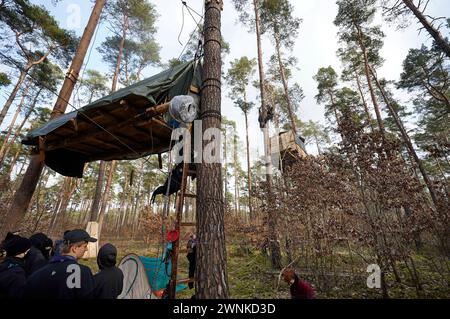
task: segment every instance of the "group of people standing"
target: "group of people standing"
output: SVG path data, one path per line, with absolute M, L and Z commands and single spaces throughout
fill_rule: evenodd
M 88 249 L 88 243 L 98 241 L 81 228 L 64 232 L 63 238 L 54 243 L 49 237 L 42 233 L 38 233 L 26 238 L 14 233 L 8 233 L 2 242 L 0 248 L 6 256 L 0 264 L 0 299 L 19 299 L 23 298 L 30 299 L 115 299 L 122 292 L 123 284 L 123 272 L 116 266 L 117 250 L 113 245 L 108 243 L 102 246 L 98 252 L 97 263 L 100 271 L 94 275 L 89 267 L 78 263 Z

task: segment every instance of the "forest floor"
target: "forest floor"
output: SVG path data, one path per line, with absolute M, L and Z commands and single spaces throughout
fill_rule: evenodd
M 245 299 L 284 299 L 289 298 L 289 286 L 281 280 L 278 285 L 279 272 L 272 269 L 270 263 L 270 259 L 257 250 L 251 251 L 247 250 L 243 251 L 239 245 L 227 245 L 228 275 L 230 294 L 230 298 Z M 315 290 L 317 298 L 382 298 L 381 289 L 367 287 L 367 278 L 370 274 L 366 272 L 367 264 L 355 261 L 355 257 L 347 256 L 342 251 L 333 263 L 333 269 L 324 270 L 320 277 L 305 266 L 305 261 L 298 261 L 294 266 L 301 278 L 311 283 Z M 406 267 L 398 263 L 397 268 L 401 281 L 397 282 L 393 276 L 387 275 L 387 285 L 390 298 L 450 298 L 450 278 L 448 274 L 450 267 L 450 262 L 443 266 L 447 271 L 447 275 L 441 275 L 437 272 L 430 272 L 426 256 L 415 255 L 414 259 L 418 270 L 421 275 L 420 279 L 424 289 L 418 292 L 412 283 Z M 154 244 L 147 245 L 142 241 L 111 241 L 118 249 L 118 262 L 126 255 L 130 253 L 151 257 L 161 255 L 161 248 Z M 185 255 L 181 254 L 179 260 L 179 266 L 178 270 L 179 278 L 187 278 L 188 262 Z M 88 259 L 80 262 L 90 267 L 93 273 L 98 272 L 98 267 L 95 259 Z M 187 288 L 177 294 L 178 299 L 189 299 L 195 292 Z M 286 260 L 282 261 L 287 264 Z

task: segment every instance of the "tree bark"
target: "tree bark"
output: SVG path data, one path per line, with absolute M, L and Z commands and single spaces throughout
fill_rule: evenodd
M 120 71 L 120 66 L 123 53 L 124 45 L 126 37 L 126 35 L 128 27 L 128 16 L 124 14 L 124 27 L 122 31 L 122 36 L 121 41 L 119 47 L 119 51 L 117 56 L 115 69 L 112 84 L 111 92 L 115 92 L 117 84 Z
M 55 118 L 64 113 L 76 82 L 77 78 L 70 75 L 78 74 L 81 68 L 85 56 L 105 2 L 105 0 L 97 0 L 93 9 L 87 25 L 84 31 L 70 68 L 63 85 L 51 116 L 51 119 Z M 38 181 L 44 165 L 44 158 L 37 155 L 31 158 L 30 163 L 21 184 L 19 188 L 15 193 L 14 197 L 6 218 L 6 226 L 3 231 L 4 232 L 17 227 L 19 223 L 25 215 L 31 199 L 35 190 Z
M 8 143 L 9 138 L 11 135 L 14 125 L 21 110 L 26 96 L 27 96 L 29 89 L 33 81 L 31 78 L 30 78 L 25 88 L 21 99 L 14 115 L 12 119 L 8 128 L 8 130 L 3 142 L 2 146 L 0 150 L 0 168 L 1 168 L 3 161 L 5 157 L 6 149 L 10 143 Z
M 229 298 L 227 271 L 227 263 L 224 226 L 224 210 L 222 198 L 222 176 L 221 163 L 208 163 L 204 161 L 198 165 L 197 196 L 197 218 L 198 244 L 197 248 L 195 277 L 196 297 L 200 299 L 206 299 Z M 220 85 L 221 73 L 221 11 L 223 7 L 222 0 L 211 1 L 205 0 L 204 37 L 204 52 L 203 89 L 201 95 L 202 123 L 202 133 L 211 127 L 220 130 L 221 122 L 220 116 L 221 112 L 221 89 Z M 220 143 L 216 143 L 215 151 L 220 153 Z M 202 141 L 204 146 L 215 141 Z
M 292 130 L 294 134 L 296 137 L 298 132 L 297 128 L 296 121 L 297 120 L 293 110 L 292 102 L 289 95 L 289 90 L 287 80 L 286 78 L 284 65 L 281 58 L 281 51 L 279 35 L 276 30 L 275 32 L 274 30 L 274 35 L 276 47 L 277 56 L 279 67 L 279 69 L 285 94 L 285 97 L 287 105 L 289 116 L 291 123 Z
M 248 193 L 248 200 L 249 212 L 249 216 L 251 219 L 252 212 L 252 208 L 251 193 L 252 189 L 251 176 L 250 155 L 249 148 L 249 143 L 248 122 L 248 111 L 244 112 L 245 119 L 246 135 L 246 147 L 247 155 L 246 153 L 247 161 L 247 173 Z M 244 103 L 247 104 L 247 100 L 245 92 L 244 93 Z
M 110 191 L 113 178 L 115 171 L 117 161 L 113 160 L 110 165 L 110 168 L 107 180 L 105 187 L 105 192 L 104 197 L 102 201 L 102 204 L 100 212 L 98 218 L 99 227 L 98 230 L 98 237 L 99 239 L 101 235 L 101 231 L 103 224 L 105 211 L 108 204 L 109 199 L 110 195 Z
M 102 200 L 102 195 L 105 194 L 105 197 L 109 192 L 108 183 L 102 193 L 103 181 L 106 169 L 106 165 L 104 161 L 100 161 L 99 171 L 96 191 L 93 202 L 93 205 L 91 209 L 91 221 L 99 221 L 100 210 L 102 207 L 101 203 L 105 201 Z M 128 16 L 124 14 L 124 27 L 122 31 L 122 36 L 119 47 L 119 51 L 116 60 L 116 64 L 111 87 L 111 92 L 115 92 L 116 90 L 119 75 L 120 71 L 120 66 L 123 53 L 124 46 L 128 24 Z M 115 167 L 115 160 L 111 163 L 111 167 L 113 167 L 113 162 Z
M 224 135 L 224 144 L 223 142 L 224 148 L 224 193 L 224 209 L 225 213 L 227 212 L 228 204 L 227 196 L 228 184 L 228 176 L 227 171 L 228 167 L 227 162 L 227 127 L 225 124 L 223 129 Z
M 275 210 L 274 199 L 272 195 L 272 189 L 273 181 L 272 183 L 271 159 L 269 139 L 267 123 L 262 127 L 264 139 L 264 146 L 267 192 L 268 190 L 268 201 L 269 205 L 268 212 L 269 243 L 269 247 L 271 254 L 272 267 L 277 269 L 281 268 L 281 251 L 276 229 L 277 225 L 277 215 Z M 263 66 L 264 64 L 262 57 L 261 37 L 260 26 L 259 6 L 258 5 L 259 1 L 253 0 L 253 4 L 255 13 L 255 24 L 257 44 L 259 77 L 261 101 L 261 108 L 264 119 L 267 115 L 265 88 L 264 86 L 265 82 L 265 78 Z
M 369 63 L 368 59 L 367 50 L 363 41 L 363 35 L 359 26 L 355 25 L 358 33 L 358 38 L 359 44 L 363 54 L 364 64 L 364 68 L 367 82 L 372 101 L 375 111 L 379 128 L 382 135 L 383 141 L 385 138 L 385 130 L 383 122 L 379 105 L 374 91 L 370 74 L 369 67 Z
M 28 69 L 21 70 L 20 75 L 17 82 L 16 83 L 13 90 L 9 96 L 3 107 L 2 111 L 0 113 L 0 125 L 2 124 L 5 117 L 6 117 L 7 113 L 15 98 L 20 88 L 20 87 L 24 81 L 29 67 L 28 68 Z
M 447 56 L 450 59 L 450 44 L 447 42 L 438 29 L 434 28 L 432 24 L 428 21 L 426 17 L 415 5 L 412 0 L 402 0 L 405 5 L 409 8 L 419 21 L 427 31 L 433 38 L 437 44 Z
M 238 154 L 237 141 L 237 137 L 235 127 L 233 127 L 233 146 L 234 150 L 233 152 L 234 170 L 234 174 L 235 194 L 235 214 L 236 218 L 239 214 L 240 215 L 239 201 L 239 197 L 238 176 Z
M 7 175 L 8 175 L 10 179 L 11 181 L 11 175 L 16 163 L 22 149 L 22 144 L 20 144 L 10 164 L 10 167 Z
M 359 92 L 363 103 L 368 123 L 370 126 L 372 132 L 374 132 L 374 129 L 370 113 L 365 97 L 363 92 L 362 89 L 360 80 L 359 75 L 355 68 L 354 73 L 358 89 Z
M 98 175 L 96 184 L 96 188 L 90 212 L 90 221 L 97 221 L 99 213 L 102 196 L 104 194 L 103 187 L 105 171 L 105 167 L 106 165 L 105 161 L 100 161 L 98 172 Z M 106 193 L 106 188 L 105 191 Z
M 20 125 L 15 132 L 13 137 L 10 143 L 9 142 L 2 157 L 0 154 L 0 167 L 7 156 L 11 148 L 11 145 L 13 145 L 20 134 L 23 128 L 23 127 L 28 120 L 32 113 L 37 102 L 38 97 L 39 97 L 42 90 L 42 87 L 36 94 L 31 105 L 30 105 L 29 109 L 25 115 Z

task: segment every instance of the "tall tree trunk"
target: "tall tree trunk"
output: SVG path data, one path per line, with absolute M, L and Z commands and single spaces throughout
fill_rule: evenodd
M 420 11 L 418 7 L 416 7 L 412 0 L 403 0 L 403 2 L 412 12 L 427 31 L 433 38 L 438 46 L 439 46 L 446 55 L 450 58 L 450 43 L 446 41 L 446 40 L 442 35 L 439 30 L 434 27 L 427 19 L 425 15 Z
M 280 129 L 280 114 L 275 99 L 273 90 L 270 90 L 268 85 L 267 90 L 270 95 L 271 100 L 273 107 L 273 111 L 274 115 L 273 118 L 275 130 L 276 134 L 278 134 L 278 142 L 279 146 L 277 147 L 280 147 L 282 143 L 281 136 L 279 135 Z M 283 172 L 283 166 L 281 153 L 278 149 L 279 164 L 278 162 L 281 171 Z M 281 174 L 281 178 L 284 184 L 284 176 L 285 175 Z
M 128 26 L 128 16 L 124 14 L 123 20 L 124 18 L 124 27 L 122 31 L 122 36 L 119 47 L 119 51 L 117 56 L 116 63 L 112 84 L 111 92 L 115 92 L 117 84 L 120 71 L 120 66 L 124 48 L 124 45 L 126 37 Z
M 82 65 L 93 34 L 98 22 L 105 0 L 97 0 L 93 9 L 87 25 L 84 31 L 70 68 L 63 85 L 51 116 L 51 119 L 55 118 L 64 113 L 76 82 L 78 74 Z M 38 181 L 44 165 L 44 157 L 37 155 L 32 157 L 19 189 L 15 193 L 14 197 L 6 218 L 6 226 L 3 231 L 4 232 L 17 227 L 19 223 L 25 215 L 31 199 L 35 190 Z
M 390 113 L 393 118 L 396 125 L 400 132 L 404 142 L 407 147 L 410 154 L 414 160 L 418 167 L 422 175 L 436 209 L 440 208 L 437 196 L 433 186 L 432 182 L 429 177 L 422 162 L 419 158 L 414 148 L 410 138 L 403 125 L 403 124 L 396 111 L 392 106 L 383 88 L 379 82 L 373 69 L 370 68 L 371 73 L 380 92 L 386 105 L 388 108 Z
M 281 251 L 277 233 L 277 221 L 278 217 L 274 206 L 274 198 L 272 195 L 272 187 L 273 183 L 272 179 L 270 145 L 268 126 L 266 122 L 263 127 L 265 163 L 266 173 L 266 180 L 268 196 L 268 201 L 269 205 L 267 213 L 268 213 L 269 247 L 271 255 L 272 267 L 277 269 L 281 268 Z M 264 119 L 267 114 L 265 90 L 265 78 L 263 66 L 264 64 L 262 57 L 261 37 L 260 24 L 259 7 L 258 5 L 259 1 L 253 0 L 253 4 L 255 13 L 255 24 L 257 44 L 259 79 L 260 84 L 261 108 Z
M 72 195 L 76 188 L 76 179 L 71 177 L 65 177 L 62 188 L 63 193 L 59 200 L 59 204 L 55 207 L 54 216 L 52 219 L 50 230 L 53 231 L 58 223 L 62 226 L 65 226 L 65 216 L 70 199 Z
M 102 196 L 105 194 L 106 190 L 103 190 L 104 179 L 106 163 L 105 161 L 100 161 L 97 178 L 96 187 L 93 199 L 93 202 L 90 211 L 90 221 L 97 221 L 98 219 Z
M 316 133 L 313 133 L 313 135 L 315 142 L 318 152 L 318 154 L 319 156 L 323 154 L 322 153 L 319 143 L 318 137 Z
M 358 25 L 354 25 L 358 33 L 358 38 L 359 44 L 363 54 L 364 64 L 364 68 L 367 82 L 372 101 L 375 111 L 379 128 L 382 135 L 383 141 L 385 138 L 385 130 L 383 122 L 379 105 L 374 91 L 370 74 L 368 57 L 367 50 L 363 41 L 363 35 L 361 29 Z
M 13 137 L 6 147 L 4 151 L 4 154 L 0 155 L 0 167 L 7 156 L 11 147 L 12 144 L 13 146 L 17 138 L 20 134 L 23 128 L 23 127 L 28 120 L 32 113 L 37 102 L 38 97 L 39 97 L 42 90 L 42 87 L 37 93 L 34 98 L 33 101 L 23 119 L 20 125 L 15 132 Z M 0 150 L 0 154 L 2 153 Z
M 133 236 L 138 230 L 139 229 L 140 213 L 139 209 L 141 200 L 141 188 L 143 180 L 143 179 L 144 160 L 139 161 L 141 162 L 139 168 L 139 174 L 138 183 L 134 200 L 133 214 L 134 218 L 133 225 Z M 188 212 L 190 206 L 186 204 L 186 212 Z
M 252 189 L 251 174 L 250 158 L 249 143 L 248 121 L 248 111 L 247 111 L 243 113 L 245 117 L 246 137 L 246 147 L 247 167 L 247 173 L 248 193 L 248 198 L 249 214 L 250 219 L 252 215 L 252 208 L 251 193 Z M 244 103 L 247 104 L 247 98 L 245 92 L 244 93 Z
M 106 164 L 102 161 L 100 161 L 96 192 L 94 198 L 93 205 L 91 209 L 91 221 L 98 221 L 99 219 L 101 204 L 103 202 L 102 197 L 105 193 L 105 195 L 109 193 L 109 187 L 106 185 L 104 190 L 102 191 L 104 175 L 105 175 Z M 116 60 L 116 64 L 112 82 L 111 92 L 115 92 L 116 90 L 119 75 L 120 71 L 120 66 L 123 53 L 124 45 L 127 31 L 128 27 L 128 16 L 124 14 L 124 27 L 122 31 L 122 36 L 119 47 L 119 51 Z M 115 161 L 111 161 L 111 167 L 115 166 Z
M 197 218 L 198 244 L 197 248 L 195 277 L 196 297 L 200 299 L 206 299 L 229 298 L 227 271 L 227 263 L 224 226 L 224 209 L 222 199 L 222 176 L 221 163 L 208 163 L 204 161 L 198 165 L 197 196 Z M 203 89 L 201 94 L 202 122 L 202 133 L 211 128 L 220 130 L 221 122 L 220 118 L 221 110 L 221 90 L 220 86 L 221 72 L 221 11 L 223 7 L 222 0 L 215 1 L 205 1 L 204 34 L 204 52 Z M 220 152 L 220 143 L 216 143 L 216 152 Z M 214 141 L 203 141 L 203 147 Z
M 374 129 L 370 113 L 364 94 L 362 90 L 362 88 L 359 75 L 356 69 L 356 67 L 354 71 L 355 79 L 357 84 L 358 90 L 360 94 L 363 104 L 364 108 L 368 123 L 370 126 L 372 133 L 374 132 Z
M 228 204 L 227 196 L 228 184 L 228 179 L 227 168 L 228 170 L 227 163 L 227 127 L 228 126 L 224 125 L 224 131 L 223 129 L 224 135 L 224 144 L 223 142 L 224 148 L 224 162 L 223 160 L 224 166 L 224 207 L 225 213 L 227 212 Z
M 105 210 L 106 212 L 106 207 L 108 204 L 112 182 L 115 171 L 117 161 L 113 160 L 110 165 L 110 168 L 105 188 L 105 193 L 103 197 L 101 209 L 98 218 L 99 227 L 98 230 L 98 238 L 100 238 L 101 234 L 101 230 L 103 225 Z
M 240 216 L 239 201 L 239 197 L 238 176 L 238 154 L 237 141 L 237 137 L 235 129 L 235 127 L 233 127 L 233 146 L 234 150 L 233 153 L 234 171 L 235 197 L 235 214 L 236 218 L 239 214 Z
M 15 98 L 20 88 L 20 87 L 24 81 L 28 70 L 29 70 L 30 66 L 27 66 L 26 68 L 20 71 L 20 75 L 15 85 L 13 90 L 10 94 L 7 100 L 4 105 L 2 110 L 0 113 L 0 125 L 2 124 L 5 117 L 6 117 L 7 113 Z
M 17 161 L 21 151 L 22 151 L 22 144 L 19 144 L 18 148 L 10 164 L 10 166 L 9 170 L 7 174 L 11 181 L 11 175 L 15 165 Z
M 296 121 L 297 119 L 295 114 L 294 114 L 292 102 L 289 94 L 289 90 L 287 80 L 286 78 L 284 65 L 281 56 L 281 50 L 279 34 L 275 31 L 274 30 L 274 35 L 276 47 L 277 56 L 279 68 L 286 100 L 288 111 L 292 129 L 295 137 L 298 133 Z
M 8 141 L 14 127 L 14 125 L 19 115 L 26 97 L 33 81 L 31 78 L 30 78 L 24 90 L 20 101 L 17 107 L 14 115 L 12 119 L 8 128 L 7 133 L 4 139 L 2 146 L 0 150 L 0 168 L 2 163 L 4 158 L 6 149 L 9 144 Z

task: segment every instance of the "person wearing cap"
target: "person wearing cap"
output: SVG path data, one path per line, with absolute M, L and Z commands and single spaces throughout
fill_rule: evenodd
M 3 248 L 6 252 L 6 258 L 0 265 L 0 299 L 16 299 L 21 297 L 26 281 L 26 273 L 24 267 L 24 259 L 31 246 L 30 240 L 20 236 L 9 233 L 2 244 Z
M 116 299 L 121 294 L 123 287 L 123 282 L 124 276 L 122 270 L 115 266 L 116 265 L 117 251 L 116 247 L 109 243 L 107 243 L 100 248 L 97 259 L 97 263 L 100 270 L 100 272 L 94 275 L 95 284 L 95 288 L 94 297 L 97 299 Z
M 93 238 L 84 230 L 80 229 L 68 231 L 64 236 L 64 243 L 62 247 L 60 256 L 54 256 L 47 265 L 34 273 L 29 277 L 25 286 L 24 293 L 24 298 L 41 299 L 86 299 L 93 298 L 94 286 L 94 281 L 92 273 L 89 267 L 78 264 L 77 260 L 83 256 L 87 250 L 87 246 L 89 242 L 96 242 L 97 240 Z
M 48 263 L 50 254 L 53 244 L 52 240 L 48 236 L 43 233 L 37 233 L 29 237 L 31 242 L 32 246 L 30 250 L 25 259 L 25 269 L 28 276 L 44 266 Z

